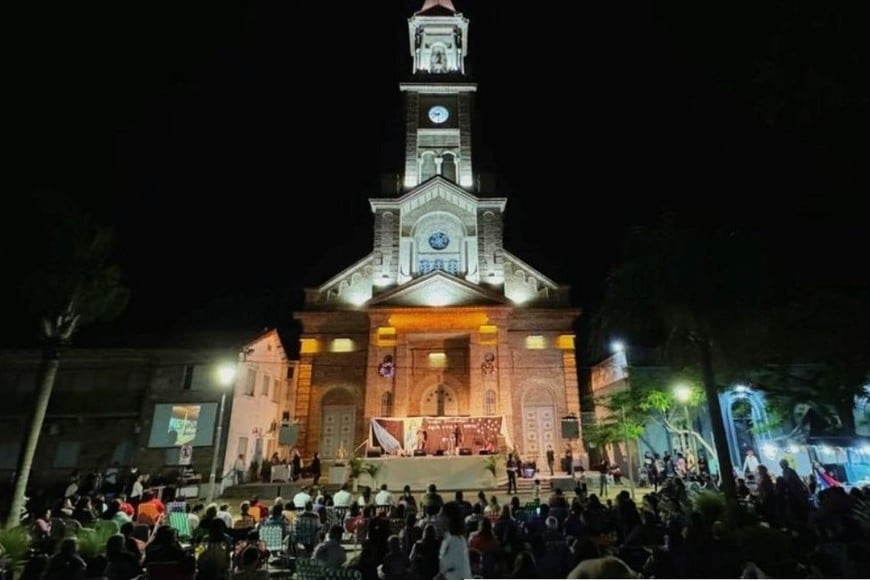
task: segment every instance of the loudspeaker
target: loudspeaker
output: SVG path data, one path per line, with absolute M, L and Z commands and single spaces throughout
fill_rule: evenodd
M 478 453 L 480 455 L 489 455 L 490 453 L 489 451 L 485 449 L 481 449 Z
M 554 491 L 558 489 L 565 493 L 573 492 L 578 483 L 573 477 L 561 477 L 557 476 L 550 478 L 551 490 Z
M 435 451 L 435 456 L 444 456 L 444 451 L 443 449 L 439 449 Z
M 380 447 L 375 447 L 371 448 L 368 448 L 366 452 L 366 457 L 372 457 L 376 458 L 381 457 L 382 453 L 382 448 Z
M 284 446 L 291 446 L 297 444 L 298 434 L 298 426 L 293 424 L 282 424 L 279 430 L 278 444 Z
M 427 454 L 425 450 L 421 449 L 416 449 L 413 451 L 413 455 L 416 456 L 426 456 Z
M 459 451 L 459 455 L 464 456 L 472 455 L 472 452 L 470 448 L 460 448 Z
M 563 419 L 561 423 L 561 434 L 562 438 L 573 439 L 579 438 L 579 422 L 575 419 Z

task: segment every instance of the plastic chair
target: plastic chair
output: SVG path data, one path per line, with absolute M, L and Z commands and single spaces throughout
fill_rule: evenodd
M 264 542 L 266 549 L 273 554 L 280 554 L 285 551 L 283 527 L 278 524 L 262 524 L 259 529 L 259 539 Z
M 296 558 L 296 578 L 299 580 L 324 580 L 325 567 L 317 560 L 306 558 Z
M 341 567 L 339 568 L 323 568 L 323 580 L 362 580 L 362 574 L 359 570 L 354 568 Z

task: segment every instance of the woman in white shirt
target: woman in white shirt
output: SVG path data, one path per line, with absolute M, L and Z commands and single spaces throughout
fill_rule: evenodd
M 451 503 L 445 505 L 442 512 L 447 522 L 447 529 L 439 551 L 439 572 L 445 580 L 463 580 L 472 577 L 467 540 L 465 536 L 465 526 L 462 512 L 457 504 Z

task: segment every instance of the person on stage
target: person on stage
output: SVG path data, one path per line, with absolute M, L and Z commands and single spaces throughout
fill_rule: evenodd
M 462 439 L 462 431 L 460 425 L 456 424 L 454 428 L 453 433 L 454 445 L 457 449 L 461 447 Z
M 508 479 L 507 483 L 508 487 L 507 493 L 518 493 L 517 484 L 517 472 L 518 472 L 520 463 L 513 453 L 509 453 L 506 464 L 506 468 Z
M 426 430 L 421 427 L 416 433 L 417 443 L 417 449 L 424 451 L 427 443 L 428 438 L 428 434 Z
M 554 471 L 555 453 L 553 449 L 552 445 L 548 445 L 546 452 L 546 459 L 549 471 L 551 476 L 554 476 Z

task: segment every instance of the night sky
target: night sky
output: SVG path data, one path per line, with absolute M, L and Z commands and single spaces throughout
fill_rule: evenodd
M 63 191 L 118 234 L 118 259 L 133 296 L 122 318 L 82 333 L 84 343 L 113 344 L 195 328 L 252 330 L 286 324 L 293 309 L 302 306 L 302 288 L 321 283 L 371 251 L 371 219 L 368 198 L 380 196 L 381 173 L 401 170 L 402 151 L 399 83 L 409 71 L 407 19 L 423 0 L 361 2 L 71 3 L 25 7 L 14 23 L 24 42 L 12 60 L 11 162 L 5 246 L 17 258 L 29 256 L 13 239 L 28 222 L 27 198 L 40 189 Z M 858 210 L 869 189 L 867 42 L 856 15 L 802 11 L 791 3 L 651 3 L 527 3 L 455 0 L 456 8 L 470 18 L 469 65 L 479 87 L 474 142 L 477 170 L 495 174 L 499 194 L 508 197 L 505 247 L 556 281 L 572 285 L 575 305 L 592 311 L 600 298 L 604 274 L 617 258 L 627 226 L 655 222 L 665 209 L 703 230 L 723 225 L 762 234 L 776 259 L 803 278 L 857 285 L 867 283 L 866 215 Z M 26 345 L 37 327 L 11 301 L 2 339 L 8 345 Z

